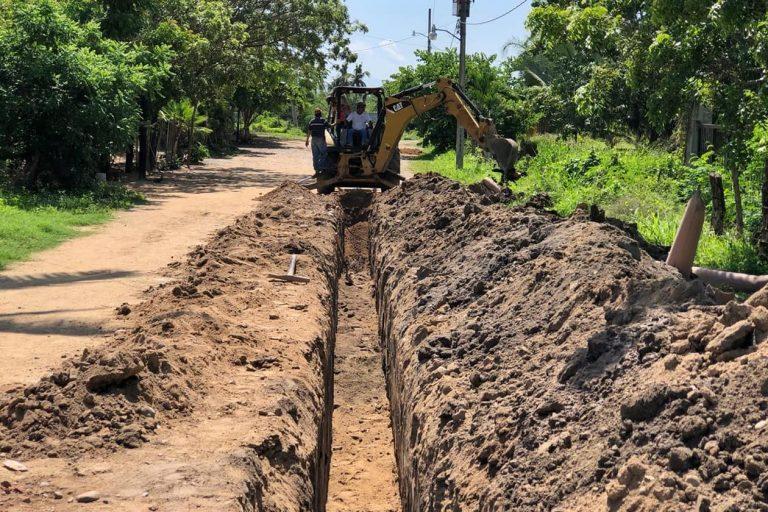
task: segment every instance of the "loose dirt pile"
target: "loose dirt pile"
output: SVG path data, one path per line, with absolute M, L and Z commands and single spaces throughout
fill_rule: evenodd
M 173 268 L 174 283 L 149 291 L 147 300 L 134 308 L 124 305 L 117 312 L 126 318 L 126 326 L 102 350 L 86 351 L 34 385 L 8 394 L 0 399 L 0 456 L 26 461 L 33 457 L 74 457 L 102 453 L 105 461 L 122 447 L 141 450 L 159 428 L 173 432 L 178 420 L 191 415 L 210 423 L 221 417 L 222 426 L 240 409 L 250 408 L 254 413 L 240 421 L 253 426 L 239 439 L 211 439 L 211 446 L 231 446 L 231 463 L 241 466 L 251 477 L 244 482 L 225 482 L 235 488 L 230 505 L 239 510 L 319 510 L 325 501 L 330 445 L 330 418 L 332 407 L 332 360 L 336 315 L 336 288 L 342 262 L 339 234 L 341 214 L 337 204 L 294 185 L 284 185 L 262 198 L 256 209 L 219 233 L 210 243 L 193 251 L 186 262 Z M 290 254 L 299 254 L 298 273 L 310 277 L 310 283 L 302 286 L 269 280 L 268 275 L 286 273 Z M 210 397 L 231 399 L 238 382 L 248 382 L 251 390 L 231 403 L 211 403 Z M 32 508 L 46 494 L 27 497 Z M 111 468 L 112 472 L 138 472 L 139 468 Z M 183 499 L 176 495 L 171 501 L 175 507 L 183 507 Z M 36 483 L 20 480 L 18 485 L 35 488 Z M 228 478 L 226 468 L 218 468 L 219 478 Z M 208 477 L 196 475 L 198 486 Z
M 371 216 L 373 261 L 404 510 L 768 510 L 768 343 L 768 295 L 755 297 L 748 304 L 717 305 L 720 294 L 653 260 L 621 229 L 582 218 L 561 219 L 538 208 L 503 206 L 437 176 L 419 176 L 379 198 Z
M 768 510 L 768 300 L 768 292 L 757 293 L 745 303 L 723 300 L 724 294 L 690 280 L 650 257 L 627 231 L 586 214 L 563 220 L 536 204 L 514 208 L 440 177 L 420 176 L 368 203 L 369 195 L 345 193 L 337 200 L 319 197 L 295 185 L 284 185 L 263 198 L 259 206 L 173 268 L 173 283 L 150 291 L 144 304 L 117 308 L 126 325 L 102 350 L 85 351 L 36 384 L 0 396 L 0 456 L 30 465 L 28 470 L 0 483 L 0 509 L 39 510 L 60 498 L 58 510 L 75 510 L 84 484 L 101 486 L 81 496 L 102 498 L 99 510 L 164 510 L 325 511 L 331 453 L 337 453 L 330 510 L 388 510 L 394 508 L 392 464 L 378 361 L 383 358 L 402 504 L 406 511 L 595 510 Z M 377 354 L 367 277 L 368 225 L 382 355 Z M 298 274 L 310 277 L 309 284 L 297 285 L 269 279 L 286 271 L 290 253 L 299 255 Z M 336 445 L 330 446 L 334 399 L 334 373 L 338 373 Z M 339 326 L 339 368 L 333 365 Z

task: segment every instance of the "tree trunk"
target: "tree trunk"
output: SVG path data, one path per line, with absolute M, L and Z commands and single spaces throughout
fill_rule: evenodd
M 99 172 L 103 174 L 108 177 L 109 173 L 111 169 L 111 159 L 109 154 L 102 157 L 99 166 Z
M 725 227 L 725 218 L 726 210 L 722 176 L 715 174 L 709 174 L 709 179 L 712 198 L 712 207 L 711 224 L 714 232 L 718 235 L 723 235 Z
M 172 135 L 171 156 L 174 161 L 177 159 L 178 153 L 178 146 L 181 133 L 181 128 L 175 125 L 174 125 L 171 130 Z
M 143 180 L 146 179 L 147 172 L 149 169 L 149 139 L 148 120 L 150 115 L 149 108 L 149 100 L 145 97 L 140 97 L 141 121 L 139 129 L 139 150 L 138 154 L 139 158 L 138 173 L 139 180 Z
M 157 167 L 157 160 L 159 140 L 159 133 L 156 127 L 157 127 L 159 112 L 155 109 L 152 115 L 152 121 L 150 129 L 150 169 L 155 170 Z M 152 129 L 153 126 L 155 129 Z
M 730 174 L 734 195 L 735 217 L 735 227 L 737 232 L 740 237 L 743 236 L 744 226 L 744 220 L 742 200 L 740 186 L 740 175 L 741 171 L 736 165 L 730 164 Z
M 241 138 L 240 127 L 240 120 L 241 112 L 239 108 L 237 109 L 236 122 L 236 134 L 235 141 L 236 143 L 240 143 Z
M 762 196 L 761 200 L 762 206 L 762 219 L 760 231 L 758 239 L 758 250 L 759 254 L 762 259 L 768 259 L 768 158 L 764 162 L 762 182 Z
M 126 173 L 132 173 L 134 166 L 134 143 L 130 143 L 126 149 L 126 153 L 125 170 Z
M 39 170 L 40 154 L 36 152 L 32 156 L 32 157 L 26 160 L 25 165 L 25 170 L 26 180 L 28 188 L 35 190 L 38 184 Z
M 243 127 L 244 139 L 246 143 L 250 142 L 250 126 L 252 122 L 255 112 L 251 110 L 243 110 Z

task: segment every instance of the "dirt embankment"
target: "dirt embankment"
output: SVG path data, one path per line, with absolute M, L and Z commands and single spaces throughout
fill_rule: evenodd
M 56 510 L 78 510 L 77 494 L 93 488 L 101 510 L 169 510 L 322 511 L 326 507 L 331 452 L 336 454 L 329 510 L 388 510 L 394 508 L 391 454 L 383 448 L 389 441 L 373 327 L 376 319 L 366 289 L 368 230 L 378 318 L 401 501 L 405 511 L 578 510 L 768 510 L 768 300 L 768 291 L 743 302 L 720 303 L 723 295 L 650 258 L 621 228 L 583 218 L 561 219 L 537 206 L 511 208 L 440 177 L 420 176 L 377 198 L 371 208 L 352 193 L 338 202 L 287 184 L 266 196 L 254 209 L 174 268 L 175 282 L 150 291 L 144 304 L 118 309 L 126 324 L 103 349 L 85 352 L 36 384 L 0 396 L 0 454 L 30 467 L 0 483 L 0 509 L 31 511 L 56 504 Z M 299 254 L 298 274 L 310 277 L 309 285 L 288 284 L 268 278 L 285 272 L 290 254 Z M 339 295 L 345 244 L 348 267 Z M 338 438 L 331 450 L 331 420 Z M 348 242 L 343 244 L 344 207 Z M 344 390 L 334 390 L 334 372 Z
M 0 456 L 29 464 L 30 472 L 13 474 L 0 491 L 0 509 L 9 504 L 33 511 L 61 499 L 59 506 L 97 483 L 114 489 L 97 489 L 104 499 L 101 509 L 122 510 L 151 505 L 182 510 L 186 499 L 208 504 L 211 510 L 307 511 L 324 509 L 327 488 L 333 395 L 333 349 L 336 324 L 336 288 L 342 262 L 339 234 L 341 215 L 337 204 L 294 185 L 284 185 L 262 198 L 255 210 L 219 232 L 210 243 L 193 251 L 187 261 L 174 267 L 175 282 L 149 291 L 146 301 L 132 309 L 124 305 L 119 311 L 127 323 L 103 349 L 86 351 L 35 384 L 0 397 Z M 199 460 L 181 460 L 176 467 L 190 467 L 179 474 L 195 474 L 190 494 L 148 492 L 121 498 L 120 485 L 153 466 L 120 467 L 125 447 L 142 453 L 147 464 L 159 464 L 170 456 L 154 449 L 160 431 L 164 445 L 183 445 L 193 429 L 201 446 L 190 447 Z M 108 468 L 109 479 L 94 471 L 91 484 L 83 473 L 44 475 L 45 457 L 78 460 L 81 467 L 88 467 L 87 460 L 102 459 Z M 285 274 L 291 253 L 299 255 L 298 273 L 312 279 L 308 285 L 296 285 L 270 280 L 268 274 Z M 194 494 L 207 486 L 230 498 L 223 503 Z M 216 460 L 207 465 L 208 453 L 215 453 Z M 152 479 L 140 485 L 154 486 Z
M 652 259 L 619 228 L 582 219 L 561 219 L 538 208 L 503 206 L 437 176 L 419 176 L 381 197 L 372 210 L 372 254 L 402 497 L 404 510 L 766 510 L 768 502 L 768 345 L 762 343 L 768 332 L 768 298 L 753 297 L 751 305 L 717 305 L 718 294 L 699 283 L 684 280 L 675 271 Z

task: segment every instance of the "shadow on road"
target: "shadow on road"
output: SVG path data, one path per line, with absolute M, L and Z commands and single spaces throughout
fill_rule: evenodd
M 96 311 L 103 308 L 79 308 L 77 309 L 57 309 L 33 311 L 20 311 L 12 313 L 0 313 L 0 319 L 5 318 L 9 318 L 29 316 L 33 316 L 50 315 L 48 314 L 56 315 L 68 313 L 84 312 L 89 311 Z
M 53 321 L 20 322 L 12 320 L 0 320 L 0 333 L 16 333 L 36 335 L 93 336 L 103 334 L 107 334 L 105 330 L 96 325 L 81 322 Z
M 287 173 L 237 167 L 235 168 L 215 168 L 183 170 L 178 170 L 165 174 L 163 181 L 152 185 L 150 190 L 145 191 L 148 197 L 148 203 L 155 201 L 168 199 L 176 194 L 203 193 L 212 193 L 254 187 L 272 188 L 285 181 L 294 181 L 307 176 L 305 172 Z
M 9 290 L 43 286 L 51 286 L 76 282 L 94 281 L 116 279 L 133 276 L 138 273 L 134 271 L 126 271 L 105 269 L 93 271 L 65 273 L 49 273 L 37 275 L 11 276 L 0 276 L 0 290 Z
M 148 201 L 144 204 L 155 205 L 183 194 L 201 194 L 240 190 L 246 188 L 272 188 L 286 181 L 296 181 L 312 173 L 309 169 L 279 169 L 257 167 L 259 160 L 271 158 L 274 166 L 274 159 L 280 155 L 278 150 L 299 149 L 295 141 L 282 141 L 274 139 L 258 139 L 253 145 L 242 147 L 234 153 L 221 158 L 207 159 L 205 165 L 195 165 L 190 168 L 184 167 L 177 170 L 163 172 L 162 181 L 153 180 L 139 184 L 136 188 L 146 195 Z M 286 167 L 295 166 L 296 162 L 289 159 L 284 162 Z

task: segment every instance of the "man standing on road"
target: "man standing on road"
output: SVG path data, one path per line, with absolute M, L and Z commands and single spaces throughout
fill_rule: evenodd
M 308 125 L 305 147 L 309 146 L 311 137 L 311 146 L 313 158 L 313 165 L 315 172 L 315 176 L 321 173 L 326 169 L 327 153 L 327 145 L 325 137 L 325 129 L 329 126 L 327 122 L 322 116 L 322 111 L 317 107 L 314 112 L 314 117 Z
M 365 103 L 360 101 L 357 105 L 356 111 L 349 114 L 348 113 L 347 120 L 351 127 L 348 131 L 347 140 L 347 145 L 352 146 L 355 133 L 360 134 L 361 145 L 365 145 L 368 140 L 367 124 L 371 121 L 371 116 L 365 112 Z

